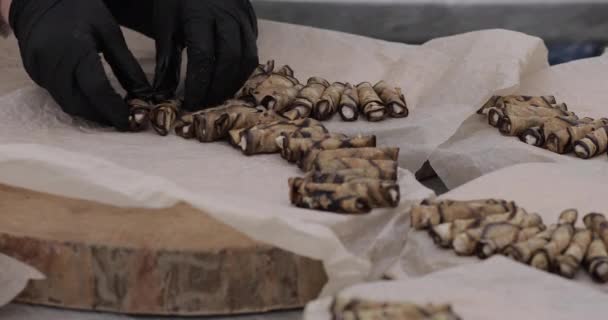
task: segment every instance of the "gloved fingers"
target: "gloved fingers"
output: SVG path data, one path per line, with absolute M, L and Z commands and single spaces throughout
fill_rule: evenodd
M 256 39 L 258 39 L 257 38 L 259 34 L 258 23 L 257 16 L 253 7 L 250 1 L 248 0 L 243 0 L 245 3 L 246 11 L 249 17 L 249 21 L 251 25 L 251 29 Z
M 167 100 L 173 98 L 180 82 L 183 47 L 173 41 L 167 40 L 158 40 L 156 43 L 156 62 L 154 83 L 153 86 L 156 100 Z
M 82 93 L 72 74 L 71 70 L 59 70 L 55 75 L 58 79 L 69 80 L 67 81 L 56 81 L 44 86 L 48 91 L 64 112 L 72 116 L 75 116 L 104 125 L 112 125 L 92 106 L 91 106 L 87 98 Z
M 182 28 L 178 25 L 179 1 L 154 1 L 154 23 L 156 46 L 156 63 L 155 78 L 153 86 L 157 100 L 164 100 L 173 98 L 180 81 L 183 48 L 184 48 L 183 32 Z
M 215 40 L 216 47 L 215 56 L 215 67 L 212 74 L 211 86 L 207 96 L 206 102 L 213 105 L 218 104 L 230 97 L 238 90 L 247 77 L 243 78 L 243 73 L 251 72 L 253 70 L 242 70 L 244 48 L 243 47 L 243 37 L 240 24 L 230 16 L 218 13 L 218 17 L 216 21 Z
M 125 131 L 129 131 L 129 117 L 130 113 L 129 108 L 122 98 L 115 92 L 106 76 L 100 57 L 96 52 L 92 51 L 83 56 L 75 68 L 74 74 L 78 88 L 88 102 L 88 105 L 95 109 L 97 113 L 118 130 Z
M 75 90 L 72 90 L 69 97 L 59 98 L 54 98 L 62 107 L 63 110 L 70 115 L 79 117 L 105 126 L 113 126 L 113 124 L 104 117 L 95 107 L 90 104 L 89 99 L 78 89 L 80 88 L 75 88 Z
M 259 59 L 257 43 L 257 30 L 252 29 L 246 24 L 242 24 L 241 29 L 243 48 L 243 57 L 241 67 L 242 72 L 241 77 L 239 82 L 240 84 L 239 89 L 246 81 L 253 71 L 259 64 Z
M 185 86 L 184 109 L 192 111 L 199 110 L 209 106 L 208 96 L 215 67 L 216 60 L 215 31 L 215 21 L 208 10 L 192 12 L 184 27 L 184 34 L 186 43 L 188 60 Z
M 100 26 L 98 31 L 100 35 L 99 43 L 100 49 L 115 75 L 122 86 L 128 93 L 129 97 L 133 97 L 147 99 L 151 97 L 152 93 L 152 88 L 148 81 L 142 68 L 128 47 L 121 31 L 117 24 Z

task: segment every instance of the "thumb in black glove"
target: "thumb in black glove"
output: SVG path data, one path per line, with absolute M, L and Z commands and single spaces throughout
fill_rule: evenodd
M 21 54 L 26 71 L 36 83 L 47 90 L 66 113 L 103 124 L 113 126 L 119 130 L 126 131 L 130 129 L 129 118 L 131 110 L 111 86 L 106 75 L 98 52 L 102 52 L 117 78 L 130 97 L 148 99 L 152 90 L 143 71 L 132 54 L 128 49 L 119 26 L 101 0 L 13 0 L 10 11 L 10 23 L 18 40 Z

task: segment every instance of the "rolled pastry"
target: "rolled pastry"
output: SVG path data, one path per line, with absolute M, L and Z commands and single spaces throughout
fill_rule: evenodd
M 330 172 L 326 172 L 314 171 L 307 174 L 307 179 L 313 182 L 320 183 L 343 183 L 362 178 L 378 179 L 381 180 L 397 181 L 397 172 L 392 170 L 381 170 L 377 167 L 364 167 L 366 168 L 346 169 Z
M 544 246 L 533 253 L 530 261 L 530 265 L 535 268 L 546 271 L 552 271 L 557 269 L 556 262 L 556 258 L 566 250 L 571 242 L 575 232 L 574 225 L 570 224 L 561 224 L 552 235 L 550 241 Z
M 480 258 L 485 259 L 502 250 L 507 246 L 517 241 L 522 228 L 537 227 L 542 224 L 542 220 L 539 215 L 529 214 L 522 209 L 518 209 L 515 213 L 511 213 L 492 215 L 482 218 L 482 222 L 479 227 L 469 229 L 462 233 L 456 235 L 452 243 L 454 250 L 458 255 L 471 255 L 476 253 Z
M 280 149 L 277 143 L 278 138 L 282 135 L 293 135 L 297 137 L 303 137 L 322 136 L 328 134 L 327 129 L 317 121 L 309 118 L 293 121 L 277 121 L 252 127 L 239 133 L 238 144 L 245 155 L 249 155 L 269 153 L 279 153 Z
M 497 253 L 504 251 L 512 245 L 535 237 L 541 232 L 543 228 L 539 226 L 531 227 L 522 229 L 521 227 L 505 222 L 497 222 L 480 227 L 469 229 L 455 236 L 451 246 L 456 254 L 462 256 L 470 256 L 476 254 L 480 258 L 485 259 Z
M 464 233 L 460 234 L 454 239 L 453 244 L 454 251 L 459 255 L 468 255 L 477 254 L 477 256 L 484 259 L 503 249 L 507 246 L 515 242 L 521 229 L 519 226 L 506 222 L 488 224 L 484 228 L 472 229 Z
M 194 122 L 194 118 L 198 115 L 208 111 L 213 109 L 206 109 L 194 112 L 183 113 L 176 121 L 174 125 L 174 130 L 177 135 L 185 139 L 191 139 L 195 137 Z
M 259 124 L 279 120 L 279 116 L 272 112 L 267 112 L 253 107 L 254 105 L 241 100 L 229 100 L 221 106 L 205 110 L 204 112 L 196 113 L 193 117 L 193 125 L 195 136 L 202 142 L 211 142 L 226 138 L 230 130 L 246 128 Z
M 608 282 L 608 253 L 607 248 L 604 242 L 596 234 L 589 246 L 585 259 L 587 266 L 587 270 L 595 282 L 604 283 Z
M 290 135 L 284 134 L 277 138 L 277 144 L 281 150 L 280 152 L 282 157 L 290 162 L 295 162 L 303 156 L 307 152 L 314 147 L 314 145 L 322 141 L 331 139 L 332 140 L 337 140 L 348 139 L 348 136 L 338 133 L 329 133 L 322 136 L 317 136 L 309 138 L 293 137 Z
M 272 73 L 261 83 L 256 87 L 252 94 L 257 105 L 261 105 L 267 108 L 280 112 L 286 109 L 288 105 L 292 103 L 303 87 L 296 78 L 293 77 L 293 71 L 289 66 L 285 66 L 275 73 Z
M 502 122 L 503 117 L 504 119 L 504 114 L 502 110 L 494 107 L 488 109 L 488 124 L 493 127 L 498 128 L 499 128 Z
M 289 180 L 290 188 L 290 198 L 293 204 L 299 207 L 329 211 L 357 213 L 361 210 L 369 210 L 362 205 L 363 202 L 371 208 L 395 207 L 399 204 L 400 198 L 399 186 L 395 182 L 372 179 L 363 179 L 341 184 L 321 184 L 309 182 L 302 178 L 293 178 Z M 355 198 L 361 200 L 360 203 L 349 201 L 349 205 L 355 204 L 355 207 L 344 207 L 340 206 L 340 200 L 346 198 Z
M 460 219 L 455 221 L 451 222 L 442 223 L 437 225 L 432 226 L 428 231 L 435 244 L 443 248 L 450 248 L 454 239 L 457 235 L 467 231 L 467 230 L 472 229 L 479 227 L 481 223 L 481 219 Z
M 458 320 L 461 318 L 454 313 L 450 305 L 420 305 L 404 302 L 380 302 L 358 299 L 350 299 L 335 297 L 330 309 L 333 320 L 373 320 L 377 319 L 388 320 Z
M 526 129 L 519 137 L 520 139 L 524 143 L 535 146 L 540 147 L 544 145 L 545 139 L 543 133 L 543 131 L 542 126 L 537 126 Z
M 506 135 L 511 136 L 519 136 L 526 130 L 533 127 L 540 126 L 552 117 L 528 116 L 522 116 L 506 115 L 502 117 L 499 127 L 500 132 Z
M 345 148 L 347 149 L 323 150 L 317 150 L 313 149 L 302 161 L 298 163 L 299 166 L 303 171 L 308 172 L 314 169 L 319 170 L 325 166 L 325 163 L 330 162 L 335 159 L 350 158 L 357 158 L 369 160 L 385 160 L 398 161 L 399 148 Z
M 270 110 L 273 110 L 279 113 L 284 112 L 293 102 L 304 86 L 300 84 L 295 85 L 290 87 L 284 86 L 278 86 L 267 88 L 260 89 L 260 91 L 255 90 L 257 91 L 253 94 L 256 96 L 256 100 L 258 104 Z
M 564 154 L 572 151 L 575 142 L 583 138 L 594 130 L 604 126 L 608 125 L 608 119 L 600 119 L 591 122 L 587 121 L 582 121 L 577 125 L 551 133 L 547 138 L 546 146 L 548 150 L 560 154 Z
M 452 222 L 448 222 L 433 226 L 429 229 L 429 233 L 433 239 L 435 243 L 442 247 L 446 248 L 451 247 L 454 238 L 459 234 L 469 229 L 484 227 L 489 224 L 495 223 L 506 222 L 517 225 L 523 228 L 534 227 L 542 225 L 542 218 L 537 214 L 529 214 L 520 208 L 517 211 L 490 215 L 482 218 L 462 219 L 456 220 Z
M 532 258 L 533 253 L 542 248 L 549 242 L 553 233 L 557 229 L 557 225 L 554 225 L 541 232 L 537 234 L 533 237 L 525 241 L 518 242 L 507 246 L 503 251 L 504 255 L 516 261 L 523 262 L 521 263 L 529 264 L 530 259 Z
M 538 107 L 526 104 L 514 104 L 506 103 L 502 106 L 496 107 L 502 110 L 505 115 L 524 117 L 536 116 L 539 117 L 555 117 L 560 116 L 571 117 L 575 117 L 574 113 L 564 110 L 565 107 L 556 106 L 548 107 Z
M 336 113 L 337 113 L 341 97 L 345 89 L 345 84 L 339 82 L 335 82 L 328 87 L 324 92 L 317 103 L 313 107 L 312 117 L 320 121 L 328 120 Z
M 492 96 L 477 112 L 477 114 L 482 114 L 487 115 L 489 111 L 491 108 L 495 108 L 497 105 L 499 100 L 503 98 L 500 96 Z
M 574 143 L 574 151 L 577 156 L 582 159 L 589 159 L 599 155 L 605 153 L 608 148 L 608 126 L 604 126 L 593 131 L 588 134 L 582 139 Z
M 301 178 L 289 178 L 290 198 L 292 204 L 298 207 L 309 209 L 351 214 L 364 214 L 370 212 L 372 208 L 366 197 L 348 188 L 341 188 L 341 185 L 333 184 L 320 184 L 310 183 Z
M 363 169 L 378 170 L 382 177 L 393 177 L 397 175 L 397 171 L 398 165 L 396 161 L 388 160 L 372 160 L 357 158 L 341 158 L 339 159 L 333 159 L 327 162 L 318 164 L 316 170 L 320 172 L 332 172 L 349 169 Z M 386 178 L 382 178 L 386 180 L 393 180 Z
M 413 207 L 411 211 L 411 226 L 418 230 L 425 229 L 432 226 L 447 222 L 451 222 L 462 219 L 480 219 L 491 215 L 505 213 L 513 213 L 517 211 L 517 207 L 515 203 L 502 200 L 489 199 L 487 200 L 461 201 L 446 201 Z
M 516 105 L 526 105 L 536 107 L 543 107 L 550 108 L 554 107 L 557 103 L 555 96 L 531 96 L 513 95 L 508 96 L 493 96 L 478 110 L 477 114 L 487 114 L 490 108 L 498 107 L 501 108 L 507 104 Z M 559 107 L 567 110 L 567 106 L 564 105 Z
M 378 95 L 382 100 L 385 106 L 387 107 L 389 116 L 393 118 L 401 118 L 408 117 L 409 113 L 409 110 L 406 102 L 405 97 L 400 88 L 395 88 L 390 86 L 384 81 L 379 81 L 374 87 L 374 89 Z
M 556 108 L 557 102 L 556 98 L 553 96 L 536 96 L 514 95 L 502 97 L 502 103 L 507 104 L 519 105 L 523 105 L 535 107 L 540 108 L 538 107 L 551 108 Z M 567 111 L 567 107 L 564 103 L 557 108 Z
M 235 94 L 235 99 L 246 100 L 253 103 L 255 99 L 253 95 L 254 90 L 272 74 L 274 70 L 274 60 L 269 60 L 266 65 L 258 65 L 251 75 L 240 90 Z
M 575 233 L 570 244 L 564 253 L 558 256 L 555 260 L 556 273 L 564 277 L 572 279 L 580 268 L 585 257 L 589 246 L 593 238 L 593 231 L 586 229 L 578 229 Z
M 301 90 L 292 104 L 287 108 L 283 114 L 283 116 L 290 120 L 302 119 L 310 116 L 314 107 L 320 99 L 325 91 L 330 85 L 328 81 L 319 77 L 311 77 L 308 81 L 306 86 Z
M 341 97 L 339 107 L 339 113 L 343 121 L 349 122 L 358 120 L 360 107 L 358 92 L 357 87 L 356 87 L 349 83 L 347 83 L 344 91 Z
M 288 65 L 284 65 L 284 66 L 280 68 L 277 72 L 279 74 L 289 77 L 293 78 L 294 76 L 294 70 Z
M 587 228 L 591 230 L 599 236 L 605 243 L 608 248 L 608 222 L 606 218 L 603 214 L 595 213 L 590 213 L 583 218 L 584 223 Z
M 383 103 L 382 99 L 378 95 L 372 86 L 369 82 L 363 82 L 357 86 L 358 95 L 360 104 L 360 112 L 366 117 L 368 121 L 375 122 L 384 120 L 388 115 L 388 109 Z
M 569 210 L 564 210 L 560 215 L 558 221 L 558 225 L 567 224 L 572 225 L 576 224 L 576 222 L 578 218 L 578 211 L 575 209 L 567 209 Z
M 517 214 L 512 218 L 502 223 L 509 224 L 517 228 L 512 228 L 510 229 L 504 226 L 492 228 L 500 228 L 496 230 L 485 230 L 480 239 L 475 250 L 479 258 L 484 259 L 501 252 L 509 245 L 523 240 L 521 239 L 528 239 L 534 234 L 536 234 L 541 231 L 544 227 L 542 223 L 542 218 L 537 214 L 528 214 L 522 210 L 518 210 L 518 213 L 523 211 L 523 214 Z
M 549 135 L 560 130 L 566 129 L 572 126 L 578 125 L 575 119 L 560 116 L 549 119 L 540 126 L 527 129 L 520 135 L 520 139 L 524 142 L 528 144 L 540 147 L 544 146 L 547 139 Z
M 154 106 L 154 107 L 150 112 L 150 123 L 153 128 L 159 135 L 163 136 L 167 136 L 170 132 L 175 122 L 180 111 L 181 102 L 178 100 L 168 100 Z
M 282 142 L 281 154 L 283 158 L 291 162 L 296 162 L 302 160 L 306 155 L 311 154 L 313 150 L 331 150 L 347 148 L 353 148 L 376 147 L 376 136 L 358 136 L 351 138 L 344 136 L 331 136 L 331 135 L 319 139 L 283 137 Z
M 152 107 L 148 102 L 141 99 L 132 99 L 126 102 L 130 109 L 129 122 L 130 126 L 130 130 L 134 132 L 138 132 L 143 131 L 147 129 L 149 123 L 149 119 L 150 111 Z
M 540 233 L 546 230 L 546 226 L 543 224 L 539 224 L 541 225 L 521 229 L 519 233 L 515 242 L 513 243 L 517 243 L 521 242 L 526 241 L 534 237 Z M 502 251 L 504 252 L 504 248 Z

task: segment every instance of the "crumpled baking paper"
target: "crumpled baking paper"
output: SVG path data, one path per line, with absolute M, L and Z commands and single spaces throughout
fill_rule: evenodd
M 497 129 L 487 125 L 487 117 L 476 114 L 472 114 L 449 140 L 443 144 L 431 155 L 430 163 L 444 183 L 451 189 L 490 172 L 516 164 L 536 162 L 553 163 L 567 163 L 575 167 L 598 166 L 608 166 L 608 158 L 604 154 L 589 160 L 578 159 L 574 154 L 561 155 L 536 147 L 525 144 L 515 137 L 507 137 L 500 134 Z M 573 111 L 580 117 L 591 117 L 595 118 L 608 117 L 607 100 L 608 102 L 608 54 L 600 57 L 581 60 L 555 66 L 526 77 L 518 88 L 509 92 L 527 95 L 555 95 L 559 101 L 567 103 L 569 110 Z
M 471 266 L 462 266 L 434 273 L 421 278 L 401 281 L 382 282 L 357 285 L 342 292 L 340 296 L 347 298 L 361 298 L 376 301 L 412 302 L 419 304 L 451 304 L 455 312 L 465 320 L 510 320 L 514 319 L 527 320 L 549 319 L 556 320 L 589 319 L 603 319 L 608 311 L 605 294 L 581 285 L 523 265 L 502 257 L 495 257 L 485 262 Z M 308 304 L 305 314 L 304 320 L 320 320 L 331 319 L 328 311 L 331 303 L 331 297 Z
M 396 210 L 380 210 L 365 217 L 350 217 L 297 209 L 290 205 L 287 193 L 287 178 L 302 174 L 275 155 L 245 157 L 224 143 L 202 144 L 173 136 L 162 138 L 151 132 L 140 134 L 125 134 L 73 119 L 61 112 L 49 96 L 40 88 L 25 88 L 0 98 L 0 182 L 44 192 L 126 206 L 145 207 L 164 207 L 183 200 L 255 239 L 298 254 L 323 261 L 329 278 L 324 295 L 354 283 L 378 278 L 393 264 L 404 243 L 407 223 L 403 223 L 404 213 L 411 204 L 434 194 L 418 183 L 410 172 L 402 172 L 402 207 Z M 546 48 L 540 39 L 504 30 L 483 31 L 434 40 L 422 46 L 410 46 L 306 27 L 261 21 L 259 43 L 261 60 L 275 59 L 279 65 L 290 64 L 302 80 L 313 75 L 323 76 L 332 81 L 377 81 L 383 79 L 403 87 L 413 112 L 410 118 L 371 124 L 364 121 L 346 124 L 336 120 L 327 125 L 333 132 L 377 134 L 380 144 L 402 147 L 401 166 L 416 171 L 436 147 L 451 135 L 474 108 L 496 90 L 516 86 L 524 75 L 547 67 Z M 149 75 L 153 69 L 154 45 L 149 41 L 128 32 L 127 41 Z M 1 57 L 14 63 L 15 57 Z
M 12 258 L 0 253 L 0 307 L 4 306 L 14 299 L 26 286 L 30 280 L 43 280 L 45 276 L 35 269 Z
M 579 210 L 579 227 L 583 226 L 582 219 L 587 213 L 596 212 L 608 214 L 608 208 L 605 203 L 605 187 L 608 180 L 608 166 L 598 166 L 576 167 L 565 163 L 535 163 L 517 165 L 488 174 L 451 191 L 439 199 L 469 200 L 493 198 L 514 201 L 529 212 L 537 212 L 543 217 L 543 221 L 548 225 L 557 223 L 559 216 L 563 210 L 574 208 Z M 397 266 L 391 269 L 391 276 L 398 278 L 413 278 L 423 276 L 433 272 L 461 265 L 477 264 L 483 261 L 475 257 L 459 257 L 451 250 L 446 250 L 436 246 L 426 231 L 416 231 L 412 230 L 408 234 L 404 250 Z M 593 283 L 587 273 L 582 270 L 576 276 L 575 281 L 587 285 L 592 288 L 608 292 L 608 286 Z

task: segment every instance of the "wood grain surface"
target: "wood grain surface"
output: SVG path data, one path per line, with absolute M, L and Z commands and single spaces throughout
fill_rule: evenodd
M 0 185 L 0 251 L 16 258 L 37 268 L 47 276 L 46 280 L 31 283 L 18 299 L 22 302 L 78 309 L 136 314 L 171 315 L 210 315 L 248 313 L 300 307 L 317 296 L 327 279 L 321 263 L 255 241 L 186 204 L 179 204 L 172 208 L 157 210 L 120 208 L 87 201 L 71 199 Z

